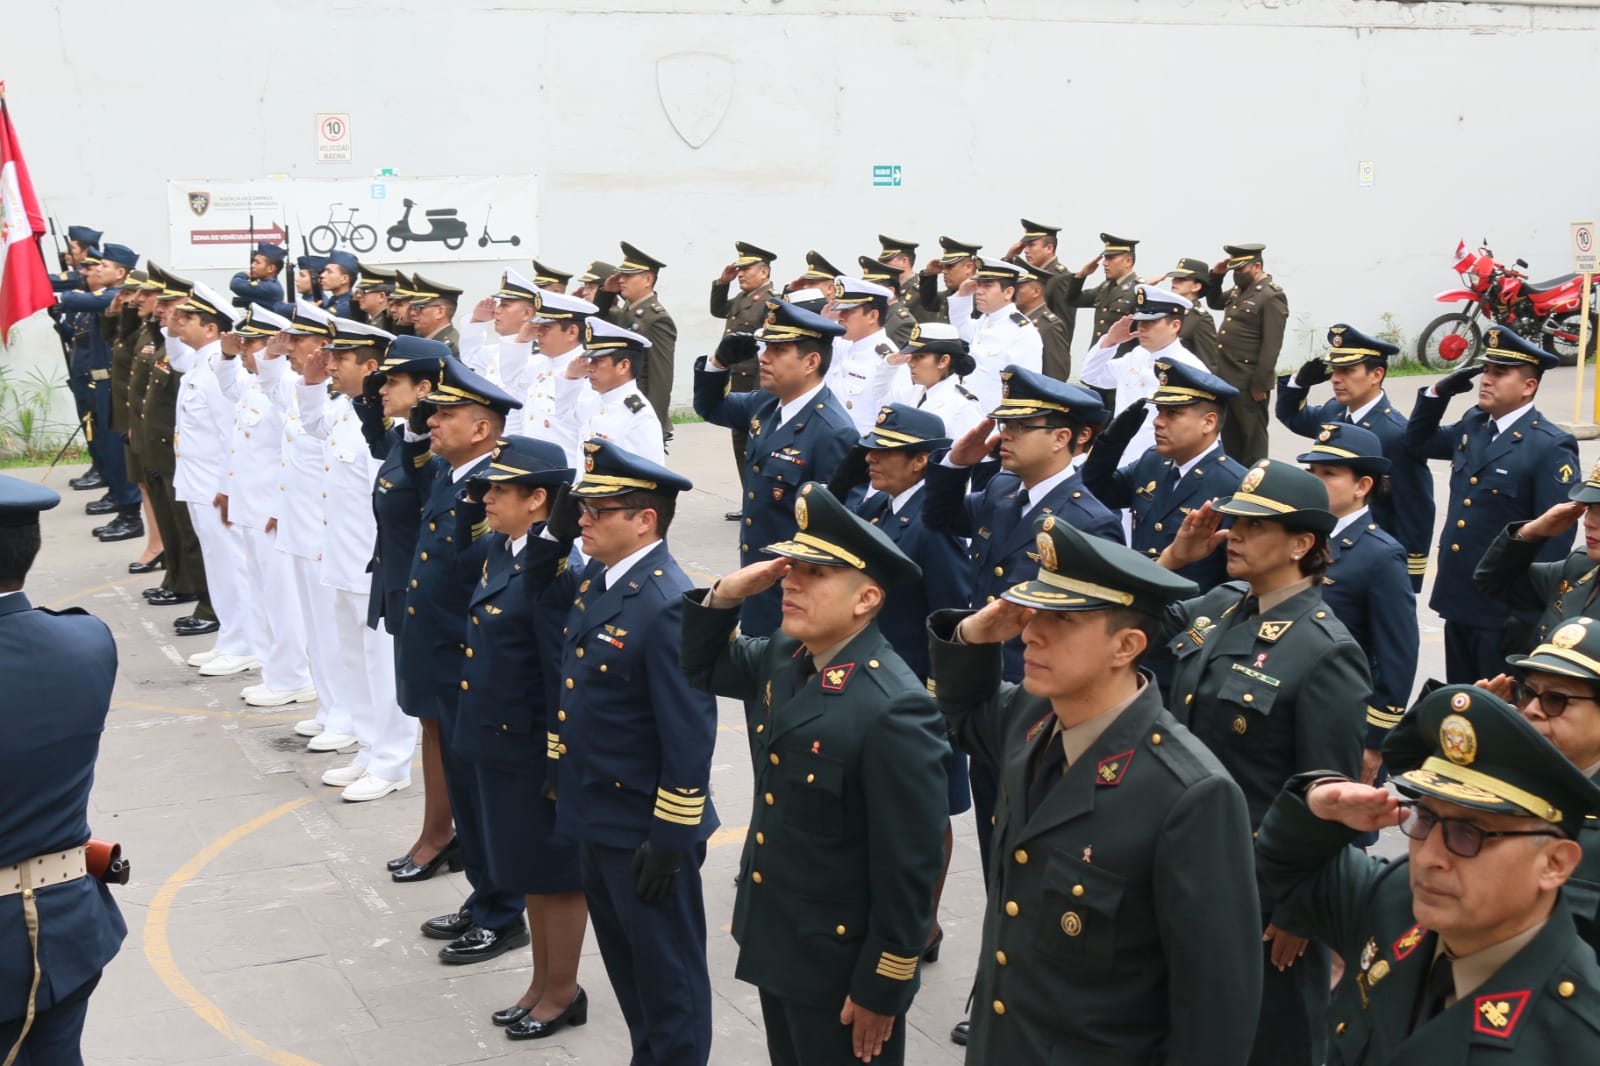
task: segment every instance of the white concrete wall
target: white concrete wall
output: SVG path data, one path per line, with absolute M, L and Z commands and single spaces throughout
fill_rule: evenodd
M 812 246 L 843 266 L 875 248 L 879 230 L 933 243 L 942 232 L 1001 250 L 1016 236 L 1019 214 L 1063 224 L 1063 260 L 1087 260 L 1102 228 L 1142 238 L 1140 270 L 1154 274 L 1185 254 L 1218 259 L 1222 242 L 1260 240 L 1297 316 L 1285 362 L 1301 359 L 1331 321 L 1374 326 L 1387 311 L 1412 335 L 1439 309 L 1430 296 L 1452 284 L 1448 255 L 1459 238 L 1487 238 L 1504 259 L 1525 256 L 1541 276 L 1569 270 L 1567 223 L 1600 215 L 1594 172 L 1592 71 L 1600 70 L 1600 3 L 1400 3 L 1383 0 L 516 0 L 321 0 L 234 5 L 175 0 L 132 6 L 84 0 L 18 0 L 25 35 L 0 44 L 10 103 L 38 190 L 61 222 L 88 222 L 160 261 L 165 255 L 164 183 L 170 176 L 361 176 L 389 166 L 407 175 L 535 172 L 541 176 L 540 258 L 570 268 L 617 255 L 615 241 L 627 238 L 668 262 L 660 293 L 681 327 L 678 400 L 687 404 L 691 362 L 719 333 L 705 311 L 707 283 L 743 238 L 782 252 L 775 274 L 791 278 Z M 314 163 L 313 114 L 350 111 L 356 163 L 335 167 Z M 707 87 L 725 69 L 729 92 L 671 90 L 665 104 L 657 61 L 688 53 Z M 675 133 L 664 107 L 713 116 L 726 113 L 699 149 Z M 495 265 L 439 270 L 480 294 L 494 283 Z M 58 365 L 48 334 L 31 329 L 20 358 Z M 901 188 L 872 188 L 874 163 L 903 166 Z M 1374 187 L 1358 187 L 1360 161 L 1375 163 Z

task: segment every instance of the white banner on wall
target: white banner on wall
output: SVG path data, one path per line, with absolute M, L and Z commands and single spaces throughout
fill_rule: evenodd
M 253 241 L 286 242 L 292 256 L 345 251 L 373 264 L 494 260 L 530 254 L 537 248 L 536 177 L 528 176 L 340 179 L 173 180 L 168 184 L 170 262 L 174 269 L 243 269 Z

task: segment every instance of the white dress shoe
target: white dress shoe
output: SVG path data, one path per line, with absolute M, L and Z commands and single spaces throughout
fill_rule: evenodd
M 322 753 L 340 751 L 338 752 L 354 751 L 359 745 L 358 738 L 352 735 L 331 733 L 325 731 L 307 741 L 307 751 Z
M 274 690 L 263 685 L 253 687 L 245 698 L 248 705 L 255 707 L 276 707 L 294 703 L 303 703 L 315 701 L 317 697 L 316 689 L 308 687 L 300 690 Z
M 326 785 L 343 788 L 353 785 L 365 776 L 365 768 L 354 763 L 346 766 L 333 768 L 325 771 L 321 778 L 322 782 Z
M 296 722 L 293 727 L 293 733 L 303 737 L 316 737 L 324 731 L 324 726 L 313 718 Z
M 186 660 L 187 664 L 194 667 L 200 667 L 205 665 L 217 657 L 219 653 L 214 648 L 210 650 L 193 653 Z
M 240 690 L 240 698 L 244 700 L 249 700 L 251 696 L 261 691 L 267 690 L 265 684 L 254 684 L 246 686 Z
M 200 676 L 226 676 L 244 672 L 259 667 L 259 660 L 252 656 L 241 656 L 221 654 L 212 658 L 199 668 Z
M 342 791 L 341 795 L 344 800 L 352 802 L 360 802 L 379 799 L 393 792 L 409 787 L 410 783 L 409 777 L 397 781 L 380 778 L 370 774 L 365 774 Z

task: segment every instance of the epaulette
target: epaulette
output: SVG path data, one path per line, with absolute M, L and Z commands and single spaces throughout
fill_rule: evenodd
M 1181 739 L 1168 729 L 1163 729 L 1159 719 L 1142 738 L 1140 747 L 1134 752 L 1153 758 L 1171 771 L 1174 777 L 1184 786 L 1193 786 L 1213 777 L 1225 776 L 1219 764 L 1209 763 L 1207 756 L 1193 746 L 1194 742 Z
M 894 353 L 895 349 L 892 345 L 885 343 L 881 343 L 876 345 L 874 350 L 877 355 L 885 357 Z
M 665 313 L 663 307 L 657 302 L 653 302 L 649 305 L 649 309 L 658 313 Z
M 960 384 L 956 384 L 956 390 L 964 397 L 970 400 L 977 401 L 978 397 L 973 393 Z
M 645 405 L 645 400 L 636 392 L 627 396 L 624 400 L 624 406 L 632 412 L 636 413 L 643 409 Z
M 58 609 L 53 609 L 41 606 L 38 606 L 33 609 L 51 616 L 58 617 L 80 615 L 88 616 L 89 612 L 85 608 L 75 606 Z
M 1009 316 L 1013 324 L 1020 326 L 1028 322 L 1027 317 L 1019 311 L 1014 310 Z

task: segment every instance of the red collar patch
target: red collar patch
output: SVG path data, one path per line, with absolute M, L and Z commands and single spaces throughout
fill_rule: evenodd
M 1414 926 L 1393 943 L 1392 948 L 1396 961 L 1402 961 L 1415 951 L 1426 935 L 1426 931 L 1419 924 Z
M 1504 1039 L 1510 1039 L 1530 996 L 1530 990 L 1523 990 L 1476 996 L 1474 1000 L 1474 1032 Z
M 1025 743 L 1032 743 L 1044 728 L 1049 721 L 1054 717 L 1052 712 L 1043 716 L 1028 729 L 1025 735 Z
M 1120 784 L 1124 777 L 1134 755 L 1134 750 L 1130 750 L 1106 757 L 1097 764 L 1096 785 L 1102 787 L 1112 787 Z
M 830 666 L 822 671 L 821 688 L 826 691 L 837 692 L 843 691 L 854 668 L 854 662 Z

